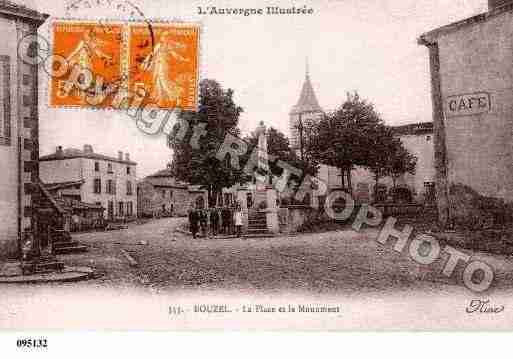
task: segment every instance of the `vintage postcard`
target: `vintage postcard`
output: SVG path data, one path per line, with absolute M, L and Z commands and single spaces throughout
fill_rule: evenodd
M 414 1 L 374 0 L 238 1 L 90 0 L 20 1 L 0 1 L 0 165 L 0 330 L 160 330 L 169 331 L 234 330 L 376 331 L 411 330 L 513 330 L 513 106 L 513 0 Z M 19 337 L 19 348 L 45 347 L 45 339 Z

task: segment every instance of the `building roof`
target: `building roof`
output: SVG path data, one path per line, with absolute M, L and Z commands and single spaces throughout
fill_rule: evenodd
M 163 187 L 177 188 L 186 189 L 188 185 L 188 183 L 177 180 L 172 174 L 170 169 L 166 168 L 144 178 L 142 182 L 150 183 L 154 186 Z
M 172 174 L 170 169 L 166 168 L 146 177 L 138 183 L 139 185 L 150 184 L 155 187 L 163 187 L 181 189 L 185 189 L 192 193 L 202 193 L 206 190 L 201 189 L 201 185 L 191 185 L 186 182 L 177 180 Z
M 66 211 L 70 212 L 74 210 L 83 211 L 103 211 L 104 209 L 103 205 L 83 202 L 74 199 L 64 198 L 55 198 L 55 201 Z
M 170 168 L 165 168 L 167 169 L 160 170 L 155 173 L 148 176 L 149 177 L 173 177 L 172 173 Z
M 23 18 L 26 20 L 37 24 L 37 26 L 41 25 L 50 16 L 47 14 L 41 13 L 35 10 L 35 6 L 33 4 L 29 4 L 25 1 L 0 0 L 0 14 L 10 17 L 19 18 Z
M 43 184 L 46 189 L 50 191 L 66 188 L 77 186 L 81 186 L 85 181 L 83 180 L 79 180 L 81 181 L 71 181 L 63 182 L 47 183 Z
M 203 186 L 199 185 L 189 185 L 187 188 L 190 193 L 204 193 L 206 192 L 205 189 L 200 188 Z
M 440 36 L 448 34 L 469 26 L 479 23 L 485 22 L 492 18 L 504 13 L 509 12 L 513 12 L 513 1 L 511 3 L 492 9 L 487 12 L 456 22 L 446 25 L 423 34 L 418 38 L 418 44 L 423 45 L 429 45 L 435 43 Z
M 322 109 L 319 104 L 312 85 L 310 79 L 309 74 L 307 70 L 305 77 L 305 80 L 302 87 L 299 99 L 295 106 L 294 105 L 291 111 L 291 114 L 295 114 L 309 112 L 322 112 Z
M 69 148 L 62 150 L 62 155 L 55 152 L 51 154 L 40 157 L 39 161 L 51 161 L 69 159 L 78 158 L 82 158 L 95 159 L 125 164 L 132 165 L 137 165 L 137 163 L 132 161 L 122 160 L 117 158 L 104 155 L 93 152 L 85 152 L 79 149 L 72 148 Z
M 419 135 L 424 134 L 433 133 L 433 122 L 421 122 L 420 123 L 416 123 L 398 126 L 393 126 L 392 129 L 395 135 Z

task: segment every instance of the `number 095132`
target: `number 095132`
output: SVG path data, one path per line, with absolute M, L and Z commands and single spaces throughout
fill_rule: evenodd
M 17 347 L 20 348 L 47 348 L 48 344 L 47 339 L 41 338 L 38 339 L 34 338 L 21 338 L 17 340 Z

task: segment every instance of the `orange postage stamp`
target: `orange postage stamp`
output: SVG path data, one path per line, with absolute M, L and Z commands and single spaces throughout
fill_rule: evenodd
M 53 23 L 53 44 L 54 66 L 58 64 L 57 72 L 62 71 L 61 76 L 53 76 L 50 88 L 50 106 L 96 107 L 105 108 L 111 105 L 114 94 L 107 90 L 119 86 L 123 79 L 122 72 L 121 59 L 123 48 L 123 24 L 73 21 L 58 21 Z
M 175 23 L 157 23 L 155 24 L 137 24 L 129 25 L 128 87 L 130 92 L 139 94 L 142 89 L 146 95 L 144 100 L 145 104 L 153 103 L 161 108 L 180 108 L 186 110 L 197 110 L 197 98 L 199 55 L 199 38 L 200 28 L 197 24 Z

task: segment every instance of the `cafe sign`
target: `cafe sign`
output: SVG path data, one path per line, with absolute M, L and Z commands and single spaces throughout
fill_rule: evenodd
M 465 116 L 475 115 L 489 112 L 491 108 L 490 94 L 485 92 L 481 92 L 479 93 L 465 94 L 450 96 L 446 98 L 445 105 L 445 111 L 446 117 Z

